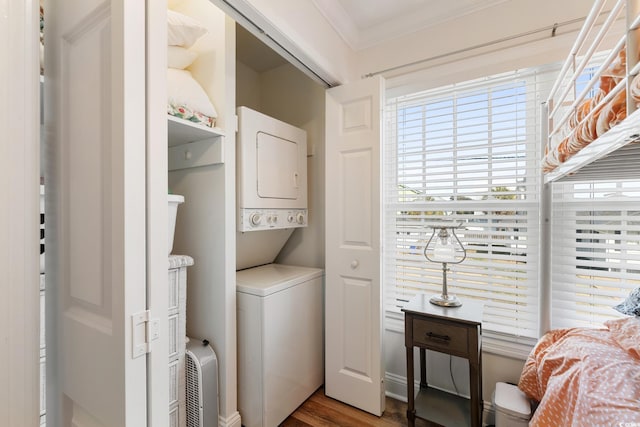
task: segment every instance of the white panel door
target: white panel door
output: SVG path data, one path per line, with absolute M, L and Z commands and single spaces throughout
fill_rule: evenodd
M 145 2 L 122 0 L 59 0 L 46 2 L 45 38 L 46 52 L 45 75 L 46 188 L 47 266 L 47 424 L 58 426 L 147 426 L 147 366 L 145 354 L 139 355 L 132 344 L 134 335 L 145 334 L 144 325 L 131 326 L 139 320 L 134 314 L 144 311 L 146 306 L 145 193 Z
M 326 362 L 325 391 L 327 395 L 376 415 L 382 415 L 385 399 L 382 354 L 382 303 L 380 249 L 381 236 L 380 174 L 381 115 L 384 80 L 376 77 L 329 89 L 326 96 L 326 163 L 327 167 L 326 182 L 326 235 L 325 358 Z

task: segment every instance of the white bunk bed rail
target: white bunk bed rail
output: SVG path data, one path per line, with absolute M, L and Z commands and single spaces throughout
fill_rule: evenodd
M 561 180 L 596 180 L 640 177 L 640 144 L 634 144 L 640 141 L 640 75 L 639 47 L 640 29 L 640 0 L 595 0 L 591 10 L 543 106 L 543 113 L 548 117 L 544 134 L 547 138 L 544 158 L 542 163 L 545 183 Z M 610 49 L 609 53 L 605 56 L 598 51 Z

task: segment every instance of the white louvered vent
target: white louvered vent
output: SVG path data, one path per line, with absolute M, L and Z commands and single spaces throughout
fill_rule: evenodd
M 186 415 L 187 427 L 199 427 L 203 426 L 202 421 L 202 397 L 200 383 L 201 373 L 199 365 L 191 353 L 187 353 L 185 360 L 186 366 Z
M 199 340 L 189 339 L 186 346 L 185 362 L 186 408 L 186 427 L 201 427 L 218 425 L 219 412 L 218 401 L 218 363 L 216 355 L 207 340 Z

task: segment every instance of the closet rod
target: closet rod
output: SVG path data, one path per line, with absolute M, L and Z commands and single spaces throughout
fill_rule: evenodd
M 362 75 L 366 78 L 414 66 L 460 54 L 514 40 L 547 31 L 551 31 L 551 38 L 556 36 L 556 32 L 559 27 L 578 23 L 584 21 L 587 17 L 582 17 L 557 23 L 547 26 L 495 40 L 488 42 L 441 54 L 400 65 L 395 66 Z

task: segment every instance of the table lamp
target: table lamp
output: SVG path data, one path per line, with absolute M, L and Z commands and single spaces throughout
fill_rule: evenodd
M 432 225 L 433 232 L 424 249 L 424 256 L 429 261 L 442 263 L 442 272 L 443 276 L 442 291 L 441 295 L 435 295 L 429 299 L 432 304 L 447 307 L 456 307 L 462 305 L 461 301 L 454 295 L 449 295 L 447 287 L 447 271 L 449 271 L 448 265 L 461 263 L 466 257 L 466 250 L 455 233 L 454 229 L 459 227 L 461 223 L 457 225 Z

